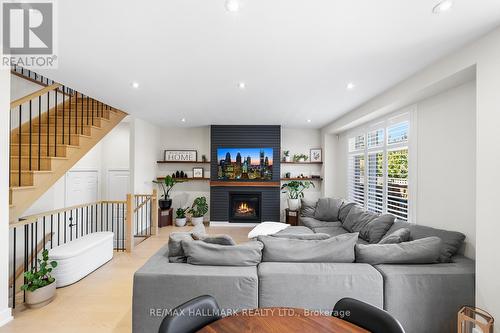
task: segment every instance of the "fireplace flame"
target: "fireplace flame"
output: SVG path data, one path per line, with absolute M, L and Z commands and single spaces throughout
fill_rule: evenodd
M 247 204 L 246 202 L 241 202 L 243 203 L 240 203 L 237 209 L 237 212 L 241 214 L 250 214 L 254 212 L 254 209 Z

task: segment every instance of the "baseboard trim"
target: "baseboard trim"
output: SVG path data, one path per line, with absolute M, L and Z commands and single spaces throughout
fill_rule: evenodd
M 235 223 L 224 221 L 210 221 L 210 227 L 252 227 L 252 228 L 260 224 L 261 223 Z
M 7 308 L 0 311 L 0 327 L 6 324 L 12 320 L 13 320 L 12 312 L 11 308 Z

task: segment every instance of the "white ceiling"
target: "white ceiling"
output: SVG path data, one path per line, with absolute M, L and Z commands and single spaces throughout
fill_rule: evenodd
M 282 124 L 288 127 L 321 127 L 431 63 L 492 29 L 500 23 L 500 0 L 456 0 L 451 11 L 438 15 L 431 13 L 436 0 L 241 0 L 241 10 L 236 13 L 227 12 L 224 0 L 165 0 L 161 1 L 87 0 L 58 0 L 59 69 L 46 72 L 48 76 L 135 115 L 164 126 L 196 126 L 212 124 Z M 346 84 L 352 81 L 357 85 L 353 91 L 346 90 Z M 237 88 L 240 81 L 247 83 L 245 91 Z M 137 90 L 131 87 L 133 80 L 141 84 Z

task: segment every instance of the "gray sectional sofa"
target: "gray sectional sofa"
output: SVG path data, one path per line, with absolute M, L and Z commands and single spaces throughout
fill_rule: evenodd
M 339 199 L 320 199 L 320 202 L 303 202 L 300 219 L 302 226 L 285 228 L 280 234 L 304 234 L 325 233 L 331 236 L 359 232 L 358 245 L 379 243 L 381 238 L 403 228 L 409 229 L 409 240 L 423 239 L 432 235 L 442 240 L 441 256 L 436 263 L 420 264 L 385 264 L 318 262 L 286 262 L 264 261 L 256 266 L 205 266 L 169 262 L 167 245 L 160 250 L 141 268 L 135 273 L 133 295 L 133 332 L 156 332 L 164 315 L 171 309 L 187 300 L 203 294 L 209 294 L 215 297 L 225 314 L 244 309 L 275 306 L 309 308 L 328 312 L 332 310 L 335 303 L 343 297 L 351 297 L 362 300 L 387 310 L 401 322 L 407 333 L 443 333 L 456 331 L 456 314 L 461 305 L 474 305 L 474 261 L 459 254 L 456 250 L 463 243 L 464 236 L 459 233 L 425 227 L 395 220 L 384 216 L 362 211 L 355 205 Z

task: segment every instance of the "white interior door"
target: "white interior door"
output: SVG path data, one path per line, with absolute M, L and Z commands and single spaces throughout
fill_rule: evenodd
M 75 171 L 68 171 L 66 178 L 66 206 L 73 206 L 87 203 L 96 202 L 98 199 L 98 172 L 95 170 L 79 170 Z
M 130 177 L 129 170 L 108 170 L 107 183 L 107 200 L 116 200 L 121 201 L 126 199 L 127 193 L 130 193 Z

